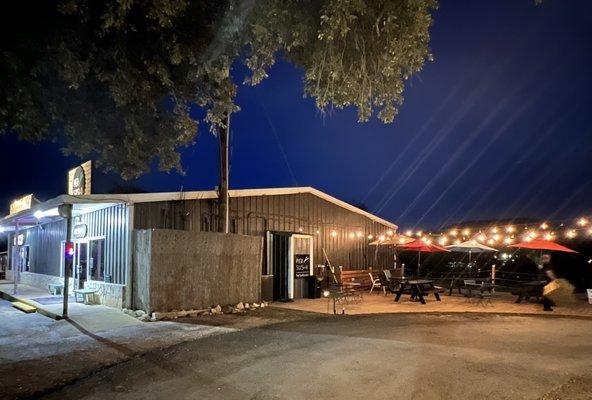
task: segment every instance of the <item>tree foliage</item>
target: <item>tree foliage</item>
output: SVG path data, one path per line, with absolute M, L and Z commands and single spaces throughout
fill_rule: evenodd
M 9 13 L 12 24 L 4 27 L 0 66 L 0 129 L 30 141 L 53 140 L 63 143 L 65 153 L 94 158 L 107 170 L 115 170 L 126 178 L 135 177 L 148 170 L 156 158 L 161 170 L 181 169 L 179 149 L 194 143 L 198 121 L 190 117 L 190 104 L 196 104 L 206 110 L 206 122 L 214 133 L 224 122 L 224 115 L 239 110 L 234 101 L 237 88 L 232 79 L 231 67 L 236 62 L 243 62 L 251 71 L 245 83 L 254 86 L 266 78 L 277 57 L 283 57 L 304 70 L 304 95 L 314 98 L 319 109 L 355 107 L 362 122 L 375 115 L 386 123 L 392 122 L 402 101 L 405 82 L 411 75 L 418 72 L 429 57 L 429 28 L 432 22 L 431 12 L 437 5 L 436 0 L 202 0 L 198 1 L 180 0 L 64 0 L 43 2 L 23 1 Z

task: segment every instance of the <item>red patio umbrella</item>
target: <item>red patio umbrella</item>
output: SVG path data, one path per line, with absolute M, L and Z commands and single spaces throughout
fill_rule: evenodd
M 445 252 L 449 252 L 449 250 L 443 247 L 433 244 L 424 242 L 423 240 L 414 240 L 414 241 L 406 244 L 398 245 L 399 248 L 405 251 L 418 251 L 418 258 L 417 275 L 419 276 L 420 263 L 421 257 L 422 252 L 430 253 Z
M 553 251 L 557 251 L 571 253 L 577 253 L 577 251 L 568 248 L 552 241 L 540 239 L 535 240 L 527 241 L 508 246 L 510 247 L 536 250 L 540 250 L 540 256 L 542 259 L 542 253 L 544 250 Z M 542 281 L 542 275 L 541 277 L 543 267 L 542 265 L 542 261 L 539 260 L 538 269 L 538 279 Z
M 577 251 L 568 248 L 552 241 L 547 240 L 537 239 L 538 240 L 527 241 L 511 245 L 509 247 L 521 248 L 526 249 L 541 250 L 556 251 L 572 253 L 577 253 Z

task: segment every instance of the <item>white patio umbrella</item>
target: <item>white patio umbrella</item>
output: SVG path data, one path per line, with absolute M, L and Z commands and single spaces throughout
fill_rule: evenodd
M 474 253 L 495 252 L 499 251 L 497 249 L 484 245 L 480 243 L 474 239 L 471 239 L 464 242 L 457 244 L 449 245 L 445 247 L 454 252 L 469 253 L 469 265 L 471 262 L 471 255 Z

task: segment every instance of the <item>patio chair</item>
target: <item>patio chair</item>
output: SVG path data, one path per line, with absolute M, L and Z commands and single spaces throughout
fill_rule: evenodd
M 370 291 L 371 294 L 373 290 L 375 288 L 381 288 L 382 286 L 382 282 L 381 284 L 380 278 L 374 278 L 371 272 L 368 273 L 370 280 L 372 284 Z
M 387 280 L 390 282 L 392 278 L 390 270 L 386 269 L 384 270 L 383 271 L 383 272 Z
M 395 293 L 391 285 L 391 283 L 389 279 L 388 280 L 385 272 L 383 271 L 384 272 L 379 274 L 379 279 L 381 287 L 383 291 L 384 296 L 388 295 L 387 294 L 387 290 L 391 292 L 391 293 Z

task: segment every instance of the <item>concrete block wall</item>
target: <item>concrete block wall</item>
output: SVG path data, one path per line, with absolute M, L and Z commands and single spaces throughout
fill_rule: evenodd
M 263 240 L 261 237 L 231 234 L 174 230 L 136 230 L 134 236 L 133 294 L 134 308 L 141 309 L 147 312 L 201 309 L 215 305 L 235 304 L 239 302 L 260 302 Z

